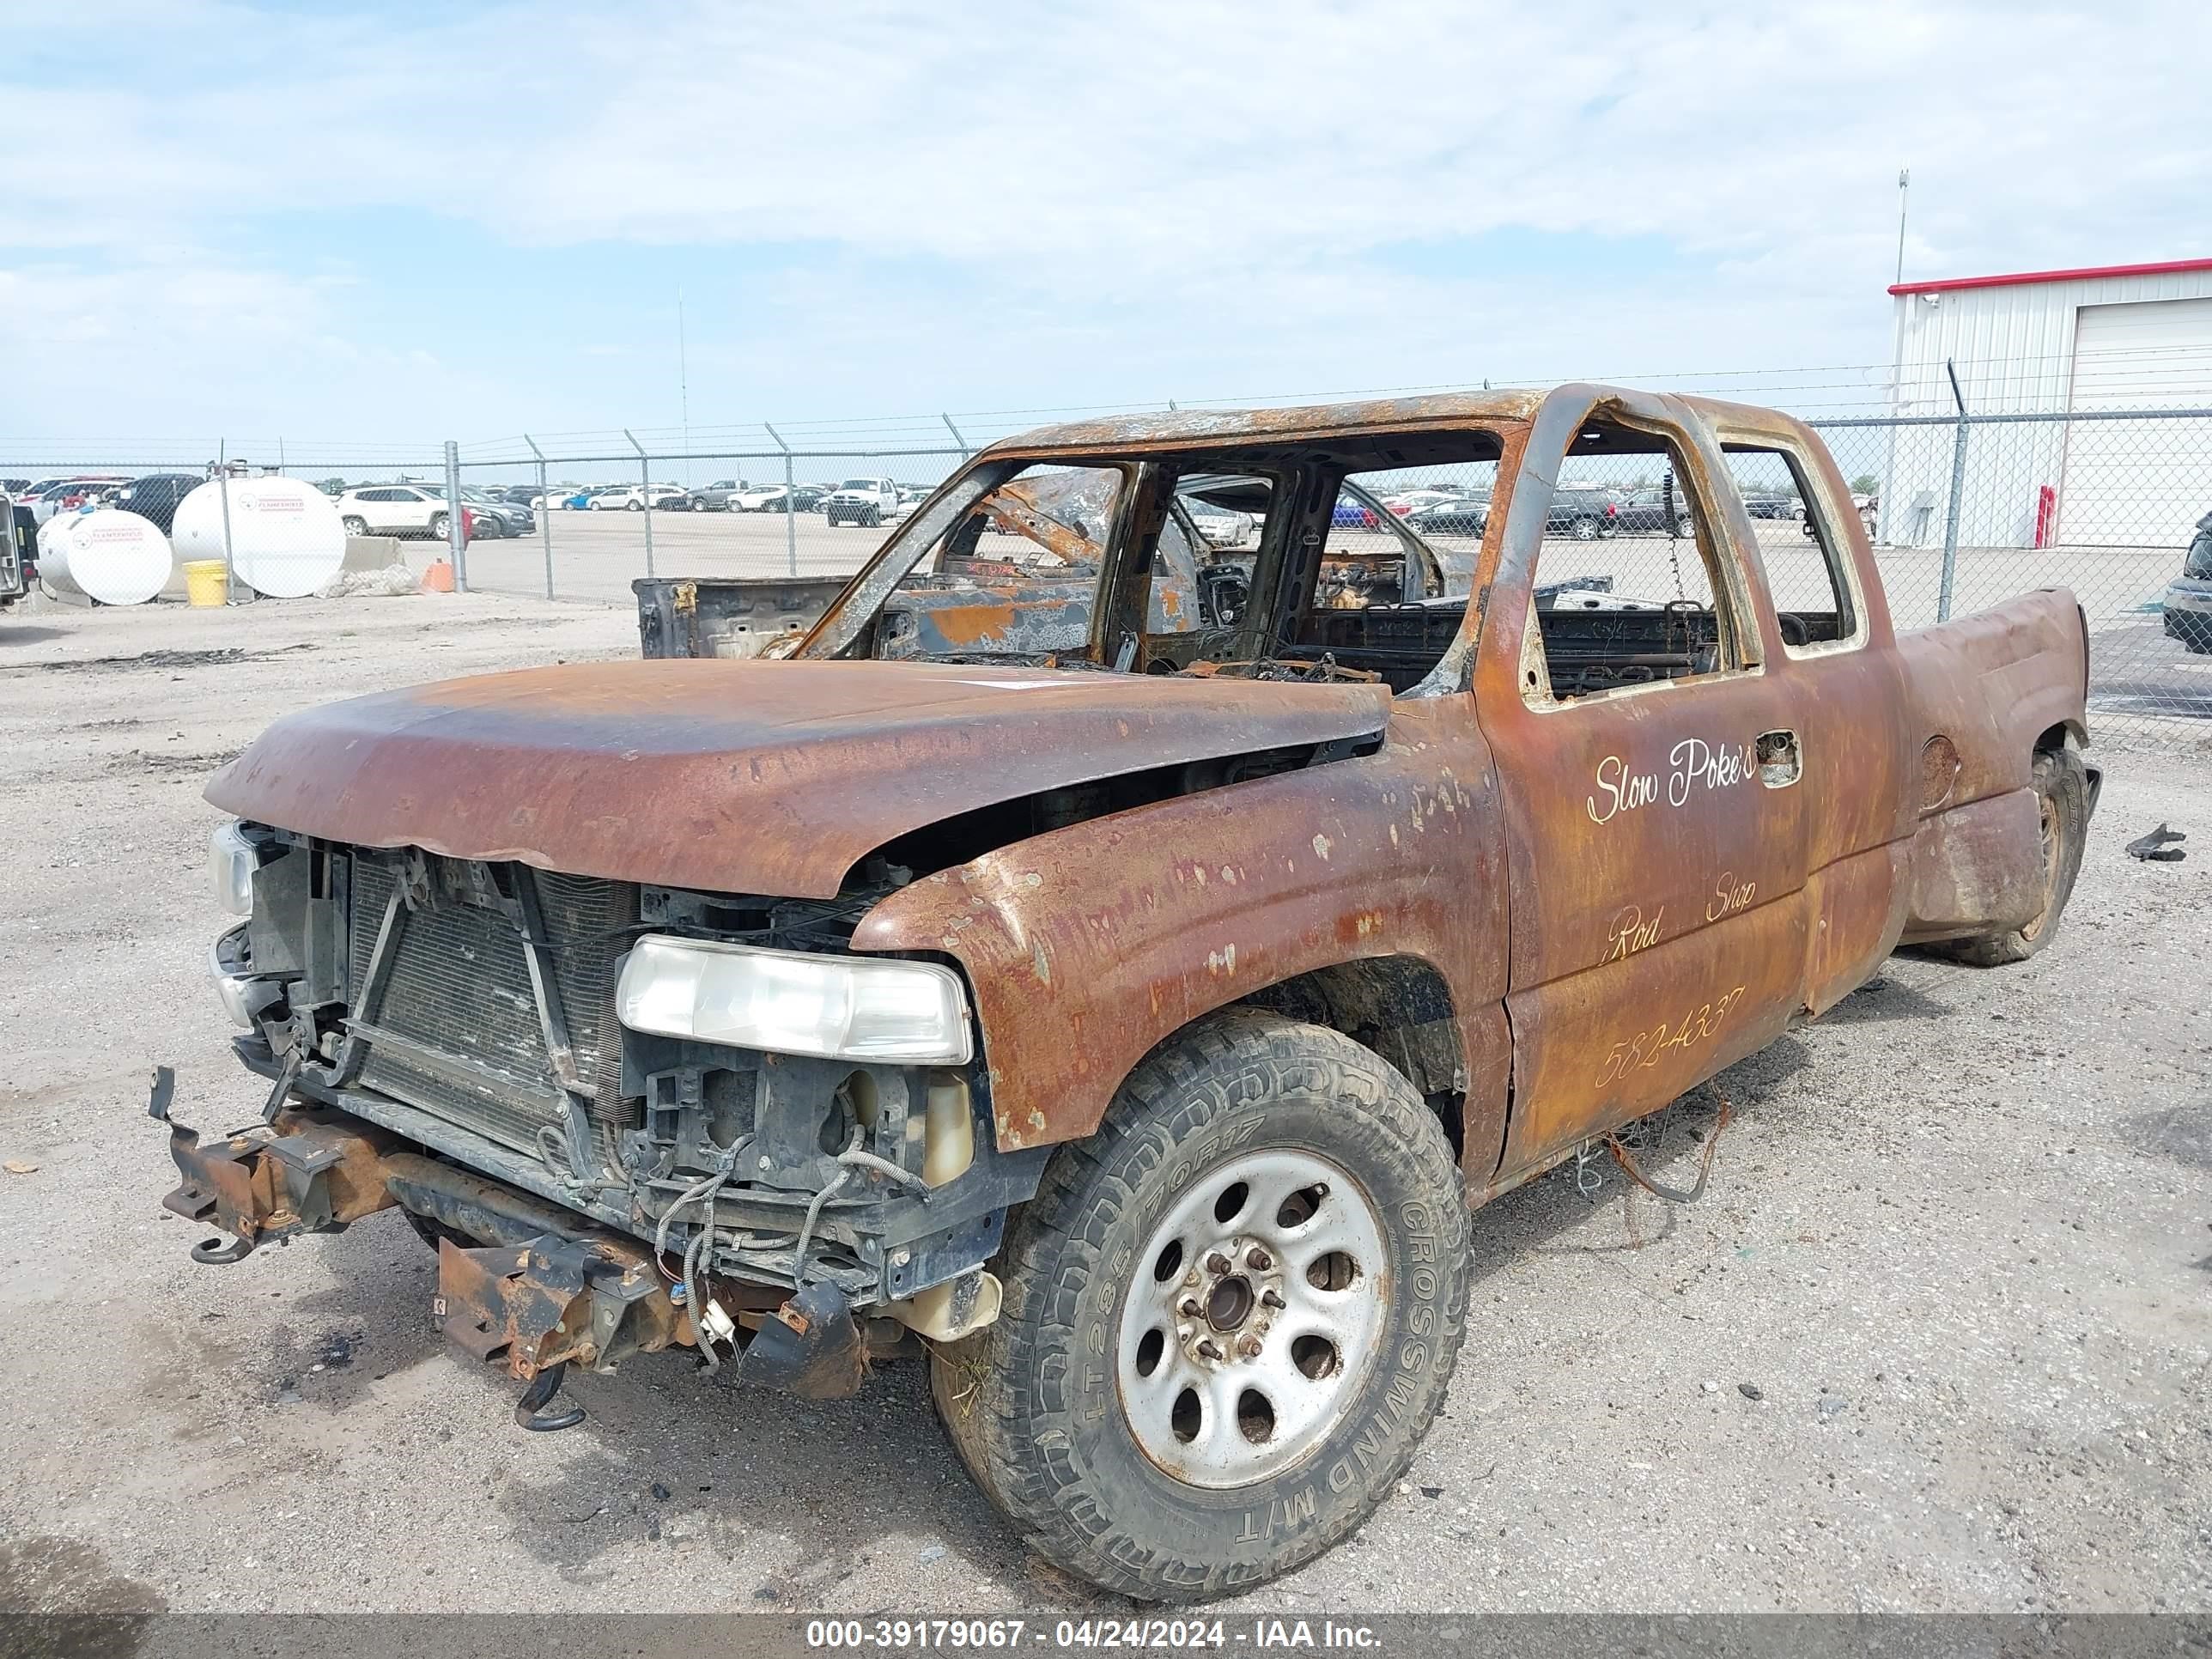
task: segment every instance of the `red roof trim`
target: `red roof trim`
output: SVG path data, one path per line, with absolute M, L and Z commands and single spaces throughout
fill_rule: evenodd
M 1887 291 L 1893 295 L 1994 287 L 2046 283 L 2064 281 L 2212 270 L 2212 258 L 2193 258 L 2165 262 L 2059 270 L 1891 284 Z

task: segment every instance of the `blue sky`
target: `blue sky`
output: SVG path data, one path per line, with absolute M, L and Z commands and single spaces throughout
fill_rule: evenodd
M 271 4 L 14 0 L 0 83 L 0 145 L 10 179 L 0 225 L 0 349 L 11 388 L 0 438 L 23 447 L 285 440 L 298 453 L 680 423 L 678 297 L 691 425 L 1280 397 L 1392 387 L 1779 368 L 1778 399 L 1806 406 L 1856 397 L 1848 369 L 1887 358 L 1898 165 L 1915 170 L 1908 274 L 1927 276 L 2185 257 L 2212 252 L 2212 140 L 2197 112 L 2212 32 L 2203 5 L 1794 4 L 1528 6 L 1157 0 L 1033 9 L 933 4 Z

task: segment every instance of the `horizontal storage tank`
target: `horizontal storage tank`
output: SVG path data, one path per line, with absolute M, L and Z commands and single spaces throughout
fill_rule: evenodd
M 265 597 L 304 598 L 337 576 L 344 562 L 345 536 L 334 503 L 314 486 L 289 477 L 273 477 L 210 481 L 191 491 L 177 507 L 173 530 L 176 556 L 183 561 L 225 559 L 224 491 L 228 491 L 228 558 L 235 577 Z
M 86 598 L 111 605 L 140 605 L 155 598 L 168 580 L 173 562 L 169 542 L 155 524 L 137 514 L 114 509 L 101 509 L 90 513 L 57 513 L 40 530 L 38 561 L 41 584 L 52 593 L 65 598 Z

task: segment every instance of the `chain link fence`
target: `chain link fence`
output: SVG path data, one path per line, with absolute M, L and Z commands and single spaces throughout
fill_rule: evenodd
M 486 445 L 224 447 L 214 458 L 157 449 L 0 465 L 21 534 L 92 502 L 132 507 L 168 532 L 179 501 L 214 473 L 296 479 L 331 498 L 365 564 L 396 556 L 419 569 L 442 557 L 465 588 L 628 607 L 638 576 L 839 576 L 858 568 L 892 527 L 981 446 L 1024 423 L 939 417 L 842 441 L 839 426 L 619 434 L 617 444 L 529 439 Z M 2212 408 L 1836 418 L 1814 422 L 1832 453 L 1872 541 L 1898 628 L 1923 627 L 2040 586 L 2070 587 L 2081 602 L 2091 636 L 2090 710 L 2099 738 L 2199 750 L 2212 728 L 2212 538 L 2190 552 L 2199 520 L 2212 513 Z M 1704 599 L 1709 590 L 1662 459 L 1570 464 L 1542 560 L 1541 579 L 1609 582 L 1628 599 Z M 1357 479 L 1338 506 L 1329 550 L 1346 604 L 1390 598 L 1362 591 L 1385 513 L 1418 531 L 1437 553 L 1447 586 L 1463 588 L 1487 518 L 1490 467 L 1380 472 Z M 1778 455 L 1730 458 L 1778 604 L 1817 611 L 1828 602 L 1826 561 L 1807 528 L 1798 482 Z M 1248 545 L 1257 527 L 1225 501 L 1190 500 L 1192 523 L 1217 548 Z

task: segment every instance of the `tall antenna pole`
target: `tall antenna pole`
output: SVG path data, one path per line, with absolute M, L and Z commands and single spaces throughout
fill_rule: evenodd
M 679 357 L 679 393 L 684 448 L 687 457 L 684 465 L 684 481 L 687 486 L 690 480 L 690 471 L 688 407 L 688 380 L 683 293 L 679 287 L 677 306 Z
M 1909 185 L 1909 168 L 1900 167 L 1898 176 L 1898 185 L 1899 192 L 1899 214 L 1895 282 L 1901 284 L 1902 279 Z

